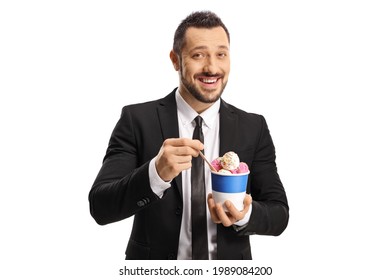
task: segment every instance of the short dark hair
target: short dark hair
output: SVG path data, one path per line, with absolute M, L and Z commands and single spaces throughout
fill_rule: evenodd
M 225 31 L 227 35 L 230 44 L 230 35 L 227 28 L 219 17 L 214 13 L 210 11 L 199 11 L 197 12 L 193 12 L 182 21 L 176 30 L 174 37 L 173 50 L 176 54 L 180 55 L 182 49 L 184 45 L 185 40 L 184 40 L 187 29 L 191 27 L 200 28 L 208 28 L 210 29 L 216 27 L 222 27 Z

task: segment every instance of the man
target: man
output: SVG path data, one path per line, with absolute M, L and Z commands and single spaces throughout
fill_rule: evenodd
M 174 68 L 179 74 L 179 87 L 160 100 L 124 107 L 120 118 L 112 134 L 103 164 L 89 194 L 91 216 L 101 225 L 118 221 L 134 215 L 132 231 L 126 251 L 126 259 L 252 259 L 249 234 L 280 235 L 286 228 L 289 216 L 289 209 L 284 189 L 277 172 L 274 146 L 264 118 L 259 115 L 247 113 L 225 102 L 220 98 L 227 83 L 230 69 L 229 32 L 218 16 L 210 12 L 197 12 L 190 15 L 180 24 L 175 33 L 173 49 L 170 54 Z M 242 161 L 248 164 L 250 172 L 243 211 L 239 211 L 228 200 L 225 205 L 229 212 L 224 211 L 221 205 L 215 203 L 211 194 L 211 182 L 209 169 L 202 170 L 201 175 L 194 175 L 195 167 L 194 163 L 203 149 L 207 159 L 214 159 L 228 151 L 235 151 Z M 194 200 L 195 184 L 192 179 L 201 178 L 208 201 L 200 202 Z M 209 209 L 204 214 L 205 230 L 199 230 L 201 223 L 192 225 L 191 219 L 200 214 L 202 208 Z M 195 130 L 202 131 L 203 142 L 192 138 Z M 205 245 L 196 245 L 199 236 L 205 234 Z M 198 116 L 202 117 L 197 127 L 194 120 Z M 206 253 L 201 256 L 197 255 L 199 250 L 205 249 Z M 200 206 L 194 210 L 191 206 Z

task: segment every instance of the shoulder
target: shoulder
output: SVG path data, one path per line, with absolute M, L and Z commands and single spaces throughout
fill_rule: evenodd
M 155 111 L 158 107 L 163 106 L 176 106 L 175 95 L 175 89 L 170 93 L 164 97 L 159 99 L 132 104 L 127 105 L 122 108 L 122 114 L 142 115 L 147 113 L 151 113 Z
M 225 113 L 230 114 L 237 117 L 239 121 L 243 123 L 254 124 L 258 125 L 260 121 L 260 123 L 265 123 L 265 119 L 263 115 L 255 113 L 245 111 L 245 110 L 238 108 L 233 105 L 228 103 L 221 99 L 221 110 L 225 111 Z

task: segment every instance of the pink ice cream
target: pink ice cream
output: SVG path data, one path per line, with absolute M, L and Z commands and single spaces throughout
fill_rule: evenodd
M 247 164 L 244 162 L 240 162 L 239 167 L 237 169 L 233 170 L 231 170 L 231 173 L 236 174 L 242 173 L 246 173 L 249 172 L 249 168 Z
M 222 167 L 221 163 L 222 157 L 217 157 L 219 158 L 214 159 L 211 163 L 212 166 L 218 171 L 222 169 Z

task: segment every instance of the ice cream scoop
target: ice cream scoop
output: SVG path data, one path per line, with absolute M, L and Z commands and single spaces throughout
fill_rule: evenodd
M 222 169 L 223 168 L 221 164 L 222 157 L 217 157 L 219 158 L 214 159 L 211 163 L 212 166 L 218 171 Z
M 235 152 L 229 151 L 222 156 L 215 159 L 210 163 L 216 171 L 221 172 L 225 174 L 234 174 L 249 173 L 249 169 L 248 165 L 244 162 L 240 162 L 240 160 L 238 156 Z
M 234 170 L 238 168 L 240 163 L 240 160 L 238 156 L 235 152 L 230 151 L 230 152 L 225 153 L 221 160 L 221 164 L 223 168 L 223 169 L 231 171 L 232 170 Z

